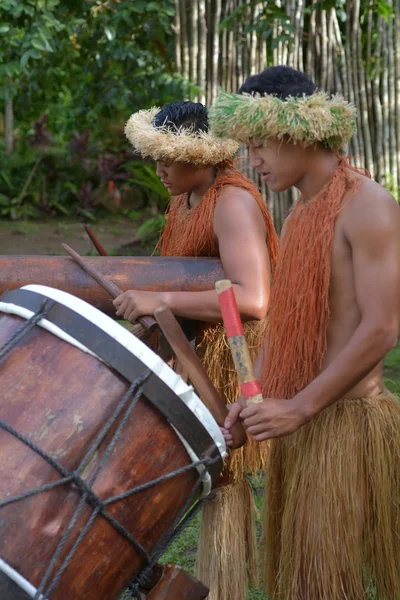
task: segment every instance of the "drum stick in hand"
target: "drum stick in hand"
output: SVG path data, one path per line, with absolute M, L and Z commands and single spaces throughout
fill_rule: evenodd
M 114 298 L 123 293 L 121 289 L 112 282 L 104 277 L 101 273 L 87 262 L 77 253 L 70 247 L 66 244 L 63 243 L 62 246 L 64 249 L 77 264 L 89 275 L 108 293 Z M 139 318 L 138 321 L 146 330 L 151 331 L 157 327 L 157 322 L 151 317 L 145 316 Z
M 231 281 L 227 280 L 219 280 L 215 285 L 221 310 L 223 322 L 225 327 L 236 371 L 238 375 L 242 393 L 248 405 L 260 402 L 263 400 L 261 388 L 259 383 L 255 376 L 253 367 L 248 348 Z

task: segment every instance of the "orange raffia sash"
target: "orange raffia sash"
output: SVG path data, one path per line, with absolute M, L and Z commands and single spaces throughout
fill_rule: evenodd
M 306 202 L 301 198 L 296 202 L 288 219 L 278 266 L 272 290 L 269 311 L 267 360 L 262 377 L 263 397 L 290 398 L 303 389 L 319 374 L 326 349 L 327 341 L 326 337 L 329 318 L 329 291 L 331 268 L 331 256 L 335 222 L 342 208 L 345 195 L 349 198 L 358 188 L 360 181 L 346 159 L 342 158 L 334 171 L 331 179 L 318 195 Z

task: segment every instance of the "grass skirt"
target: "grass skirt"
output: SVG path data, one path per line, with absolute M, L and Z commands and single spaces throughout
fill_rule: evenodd
M 400 405 L 397 397 L 386 391 L 376 397 L 342 400 L 325 409 L 311 422 L 290 436 L 272 441 L 270 449 L 270 458 L 266 477 L 264 574 L 266 591 L 272 600 L 366 600 L 371 597 L 380 600 L 396 600 L 400 598 Z
M 215 498 L 206 503 L 203 509 L 197 560 L 197 578 L 210 588 L 209 600 L 245 600 L 248 583 L 258 586 L 258 558 L 255 525 L 255 508 L 253 494 L 247 477 L 217 489 Z

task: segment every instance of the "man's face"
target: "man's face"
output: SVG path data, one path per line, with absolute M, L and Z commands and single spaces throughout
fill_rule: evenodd
M 305 163 L 304 149 L 299 145 L 295 145 L 288 140 L 284 138 L 280 140 L 275 138 L 267 139 L 252 139 L 249 144 L 250 165 L 257 170 L 272 192 L 282 192 L 297 184 L 301 180 L 304 175 Z
M 174 196 L 185 193 L 189 193 L 202 184 L 206 177 L 208 172 L 208 168 L 202 169 L 193 164 L 182 162 L 165 163 L 158 161 L 157 164 L 157 175 L 168 190 L 171 195 Z

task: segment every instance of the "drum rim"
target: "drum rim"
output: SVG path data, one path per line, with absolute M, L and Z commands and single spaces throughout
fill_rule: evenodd
M 22 592 L 21 600 L 25 600 L 27 598 L 35 598 L 37 593 L 37 589 L 20 573 L 15 569 L 7 562 L 0 557 L 0 571 L 7 579 L 15 584 Z M 40 600 L 45 600 L 41 594 Z
M 50 313 L 46 315 L 46 320 L 52 323 L 85 346 L 123 377 L 127 381 L 131 383 L 148 369 L 151 373 L 144 386 L 143 393 L 147 399 L 170 423 L 190 445 L 196 455 L 201 458 L 211 458 L 214 462 L 206 466 L 215 485 L 222 469 L 222 459 L 220 451 L 214 439 L 198 418 L 182 399 L 151 369 L 118 341 L 94 323 L 67 306 L 36 291 L 20 288 L 4 292 L 0 299 L 2 302 L 13 304 L 37 313 L 45 301 L 50 301 L 53 305 Z M 99 343 L 99 334 L 103 341 Z

